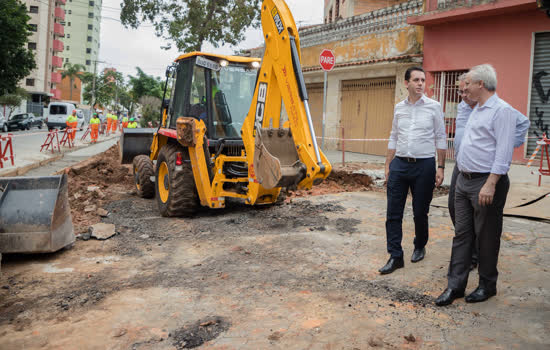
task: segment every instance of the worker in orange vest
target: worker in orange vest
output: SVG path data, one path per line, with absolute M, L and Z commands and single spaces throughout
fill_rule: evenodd
M 122 128 L 127 128 L 129 121 L 127 116 L 126 113 L 122 119 Z
M 75 137 L 78 120 L 76 116 L 76 110 L 73 110 L 71 115 L 68 116 L 66 120 L 66 124 L 68 128 L 72 128 L 71 129 L 68 135 L 71 140 L 74 141 Z
M 112 117 L 112 131 L 114 134 L 117 130 L 118 121 L 118 117 L 117 114 L 113 114 Z
M 96 143 L 98 139 L 99 131 L 99 127 L 101 122 L 98 116 L 97 117 L 97 113 L 93 113 L 93 116 L 90 121 L 91 135 L 91 143 Z

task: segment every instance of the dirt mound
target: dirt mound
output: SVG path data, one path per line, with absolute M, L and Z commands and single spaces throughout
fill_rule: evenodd
M 104 215 L 108 214 L 101 210 L 104 204 L 120 197 L 120 195 L 132 190 L 133 184 L 131 165 L 120 165 L 118 146 L 116 144 L 106 151 L 72 167 L 65 169 L 64 172 L 68 174 L 69 180 L 69 198 L 75 233 L 82 233 L 87 231 L 89 226 L 100 221 L 100 214 Z

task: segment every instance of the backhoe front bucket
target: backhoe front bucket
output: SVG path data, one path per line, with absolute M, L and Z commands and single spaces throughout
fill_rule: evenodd
M 41 177 L 26 177 L 0 178 L 0 253 L 33 253 L 54 252 L 74 242 L 75 238 L 68 196 L 67 175 Z
M 134 129 L 124 128 L 119 143 L 121 164 L 131 164 L 137 155 L 149 155 L 151 145 L 154 135 L 157 130 L 156 128 L 136 128 Z
M 258 180 L 263 188 L 268 189 L 279 187 L 294 187 L 305 178 L 307 170 L 299 158 L 290 129 L 256 128 L 254 160 L 254 169 Z

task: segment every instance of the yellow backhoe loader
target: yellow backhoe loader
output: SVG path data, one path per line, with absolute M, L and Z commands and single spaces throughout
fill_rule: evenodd
M 137 193 L 146 199 L 156 196 L 161 216 L 177 216 L 193 213 L 200 205 L 212 208 L 224 208 L 226 198 L 240 198 L 250 205 L 275 203 L 282 188 L 310 188 L 328 176 L 332 166 L 317 145 L 308 103 L 308 97 L 300 63 L 301 57 L 299 36 L 292 14 L 283 0 L 264 0 L 261 9 L 261 20 L 265 41 L 265 53 L 263 59 L 193 52 L 179 56 L 167 70 L 165 92 L 161 112 L 159 129 L 125 129 L 120 142 L 122 163 L 133 163 L 134 175 Z

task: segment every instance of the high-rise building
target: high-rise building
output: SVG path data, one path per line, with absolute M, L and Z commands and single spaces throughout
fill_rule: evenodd
M 63 63 L 80 64 L 84 66 L 87 72 L 93 72 L 94 64 L 98 58 L 100 43 L 100 30 L 101 16 L 102 0 L 67 0 L 65 8 L 65 36 L 62 41 L 65 45 L 65 49 L 62 55 Z
M 28 14 L 31 18 L 28 23 L 33 33 L 28 40 L 28 48 L 34 50 L 36 63 L 36 68 L 24 79 L 20 82 L 20 86 L 30 94 L 31 98 L 28 102 L 27 106 L 27 110 L 36 114 L 42 115 L 43 102 L 48 100 L 48 96 L 54 99 L 60 99 L 60 91 L 56 88 L 57 84 L 61 82 L 61 74 L 55 71 L 62 66 L 62 60 L 59 56 L 63 51 L 64 47 L 63 43 L 60 39 L 64 34 L 64 28 L 62 24 L 65 14 L 62 7 L 66 0 L 24 0 L 28 10 Z

